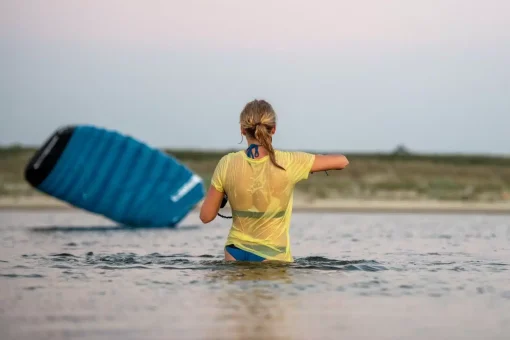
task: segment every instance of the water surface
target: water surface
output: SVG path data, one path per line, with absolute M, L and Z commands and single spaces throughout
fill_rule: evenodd
M 219 219 L 208 225 L 201 225 L 197 215 L 191 214 L 178 229 L 129 230 L 118 228 L 101 217 L 77 211 L 0 211 L 0 339 L 350 339 L 509 339 L 510 333 L 510 216 L 405 214 L 294 213 L 291 233 L 292 248 L 295 262 L 289 265 L 224 263 L 222 247 L 229 227 L 229 220 Z

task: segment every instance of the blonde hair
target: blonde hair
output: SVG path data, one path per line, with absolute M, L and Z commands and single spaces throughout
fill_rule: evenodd
M 266 149 L 269 154 L 271 162 L 278 168 L 285 170 L 283 167 L 276 162 L 275 152 L 272 146 L 272 140 L 271 131 L 276 125 L 276 113 L 270 104 L 263 100 L 254 100 L 246 104 L 240 115 L 240 122 L 241 126 L 249 137 L 255 139 Z

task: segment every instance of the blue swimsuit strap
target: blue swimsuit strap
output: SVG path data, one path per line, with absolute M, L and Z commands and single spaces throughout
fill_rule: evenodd
M 255 144 L 250 144 L 246 151 L 247 155 L 247 156 L 253 159 L 254 159 L 259 156 L 259 152 L 258 149 L 259 145 Z M 255 153 L 253 153 L 253 150 L 255 150 Z

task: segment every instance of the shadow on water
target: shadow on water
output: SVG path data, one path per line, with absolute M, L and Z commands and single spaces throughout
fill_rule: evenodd
M 115 232 L 120 231 L 124 232 L 135 231 L 154 230 L 177 231 L 183 231 L 196 230 L 201 227 L 197 225 L 180 226 L 172 227 L 136 227 L 120 225 L 106 225 L 104 226 L 56 226 L 34 227 L 29 228 L 30 231 L 35 232 L 43 232 L 47 233 L 58 232 L 111 232 L 111 231 Z

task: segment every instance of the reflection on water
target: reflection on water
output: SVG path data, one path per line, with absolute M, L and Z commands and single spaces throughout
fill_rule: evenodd
M 226 263 L 225 267 L 221 270 L 215 270 L 205 276 L 213 281 L 224 281 L 230 283 L 244 282 L 273 283 L 292 283 L 291 276 L 289 269 L 293 264 L 263 263 L 246 263 L 240 262 L 234 263 Z
M 287 302 L 283 303 L 283 297 L 277 288 L 279 284 L 292 284 L 292 278 L 288 265 L 282 265 L 263 263 L 250 264 L 244 263 L 235 263 L 229 269 L 219 270 L 206 274 L 207 279 L 216 282 L 226 282 L 225 288 L 217 298 L 218 313 L 216 319 L 226 327 L 224 331 L 229 334 L 229 338 L 242 340 L 254 338 L 267 339 L 291 339 L 287 331 L 293 325 L 287 318 L 287 309 L 292 308 Z

